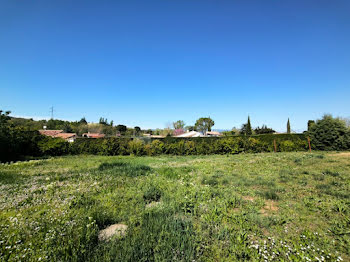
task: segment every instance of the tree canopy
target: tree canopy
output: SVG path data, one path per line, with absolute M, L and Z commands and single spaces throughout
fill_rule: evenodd
M 179 120 L 173 123 L 173 128 L 176 129 L 184 129 L 185 126 L 185 122 L 183 120 Z
M 291 130 L 290 121 L 288 117 L 287 126 L 287 133 L 290 134 L 291 132 Z
M 122 124 L 116 126 L 117 133 L 118 132 L 122 135 L 124 135 L 127 130 L 127 127 L 124 125 L 120 125 Z
M 201 132 L 205 135 L 207 131 L 211 131 L 211 129 L 215 124 L 215 122 L 209 117 L 202 117 L 197 120 L 195 124 L 195 129 L 200 132 Z
M 275 130 L 271 129 L 273 128 L 269 128 L 265 125 L 262 125 L 261 129 L 260 127 L 258 127 L 254 130 L 255 134 L 271 134 L 275 133 Z
M 241 129 L 240 134 L 245 135 L 249 135 L 249 136 L 253 134 L 253 132 L 250 121 L 250 117 L 248 115 L 248 118 L 247 123 L 242 125 Z
M 338 118 L 334 118 L 330 115 L 324 115 L 322 119 L 316 121 L 316 123 L 310 126 L 310 130 L 307 132 L 310 136 L 312 144 L 316 149 L 321 150 L 335 150 L 350 149 L 350 130 L 346 126 L 345 122 Z

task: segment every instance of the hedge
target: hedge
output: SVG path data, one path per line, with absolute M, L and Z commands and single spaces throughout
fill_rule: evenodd
M 308 148 L 307 137 L 303 134 L 283 134 L 279 135 L 273 134 L 250 136 L 207 137 L 191 138 L 181 138 L 169 137 L 158 139 L 115 137 L 94 139 L 88 138 L 78 138 L 74 143 L 69 143 L 60 138 L 52 138 L 43 136 L 36 132 L 29 132 L 13 131 L 9 140 L 11 147 L 5 148 L 1 155 L 0 161 L 22 160 L 26 156 L 33 156 L 37 157 L 44 156 L 54 156 L 70 154 L 123 155 L 135 155 L 139 156 L 146 155 L 150 156 L 163 154 L 178 155 L 198 155 L 221 154 L 236 154 L 244 152 L 250 152 L 254 153 L 274 151 L 274 141 L 276 141 L 277 152 L 302 151 L 306 151 Z
M 220 154 L 236 154 L 244 152 L 251 152 L 255 153 L 264 152 L 274 152 L 274 141 L 276 141 L 277 152 L 286 151 L 284 152 L 295 151 L 305 151 L 309 148 L 306 136 L 302 134 L 287 134 L 275 135 L 265 134 L 267 135 L 245 136 L 219 137 L 179 138 L 169 137 L 158 139 L 144 139 L 122 138 L 102 138 L 98 139 L 80 138 L 70 145 L 70 153 L 75 154 L 89 154 L 112 155 L 158 155 L 162 154 L 181 155 L 197 155 Z

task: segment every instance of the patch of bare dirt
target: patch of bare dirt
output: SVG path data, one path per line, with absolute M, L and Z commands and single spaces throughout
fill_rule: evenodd
M 242 197 L 243 199 L 244 200 L 253 202 L 255 199 L 254 197 L 250 196 L 244 196 Z
M 267 200 L 265 201 L 265 205 L 260 211 L 260 213 L 265 216 L 267 216 L 271 213 L 277 212 L 279 210 L 278 205 L 279 204 L 275 201 L 271 200 Z
M 100 231 L 98 235 L 98 239 L 101 241 L 106 241 L 110 240 L 113 236 L 121 237 L 125 236 L 127 231 L 128 226 L 124 224 L 114 224 Z
M 350 152 L 343 152 L 341 153 L 335 153 L 329 154 L 329 156 L 344 157 L 350 157 Z

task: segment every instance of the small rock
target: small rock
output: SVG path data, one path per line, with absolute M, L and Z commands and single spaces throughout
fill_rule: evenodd
M 121 237 L 125 236 L 127 231 L 128 226 L 124 224 L 113 224 L 104 229 L 99 232 L 98 237 L 99 241 L 106 241 L 110 240 L 113 236 Z

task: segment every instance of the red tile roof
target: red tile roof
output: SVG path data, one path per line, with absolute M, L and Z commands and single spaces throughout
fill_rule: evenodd
M 91 138 L 102 138 L 106 136 L 104 134 L 96 133 L 85 133 L 81 136 Z
M 65 139 L 71 138 L 74 137 L 78 136 L 75 134 L 77 133 L 60 133 L 54 136 L 55 137 L 59 137 Z

